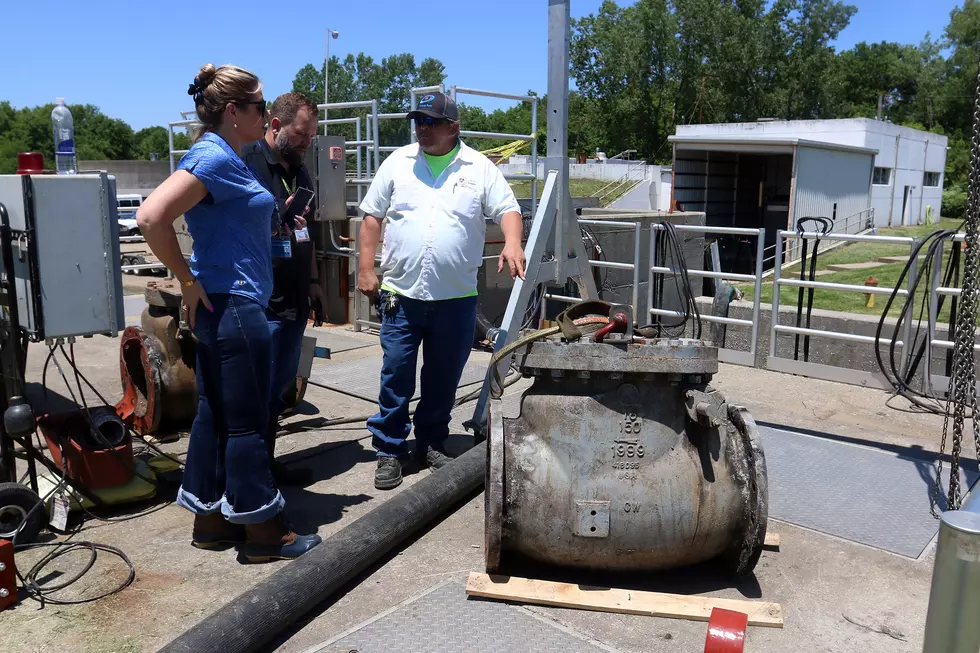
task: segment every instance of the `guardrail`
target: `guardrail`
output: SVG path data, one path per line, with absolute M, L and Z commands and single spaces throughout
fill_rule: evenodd
M 694 225 L 675 225 L 674 229 L 681 233 L 688 232 L 721 235 L 753 236 L 757 238 L 756 250 L 756 268 L 754 274 L 744 274 L 728 273 L 722 271 L 687 269 L 687 275 L 695 277 L 734 281 L 750 282 L 754 284 L 754 300 L 751 320 L 738 319 L 704 314 L 700 316 L 702 321 L 727 325 L 752 327 L 749 352 L 719 348 L 719 361 L 750 366 L 756 366 L 760 322 L 761 288 L 763 273 L 763 263 L 762 254 L 765 242 L 765 229 L 702 226 Z M 653 308 L 653 274 L 663 274 L 678 275 L 679 271 L 667 267 L 651 265 L 649 278 L 648 303 L 650 315 L 685 317 L 684 312 Z M 650 244 L 651 262 L 653 262 L 656 245 L 657 234 L 664 229 L 663 225 L 653 224 L 651 228 Z
M 607 198 L 621 191 L 626 192 L 642 179 L 631 179 L 636 170 L 643 170 L 645 175 L 646 161 L 638 161 L 637 163 L 628 165 L 626 173 L 617 179 L 600 188 L 595 194 L 598 198 L 600 206 L 607 206 Z
M 834 229 L 829 233 L 842 234 L 860 234 L 874 227 L 874 208 L 870 208 L 847 217 L 840 221 L 834 221 Z M 791 265 L 800 259 L 801 248 L 796 247 L 789 250 L 788 255 L 783 254 L 782 265 L 786 267 Z M 764 264 L 775 263 L 776 257 L 776 244 L 765 248 L 764 257 Z M 819 253 L 824 253 L 841 246 L 842 242 L 820 242 Z M 763 266 L 768 269 L 767 275 L 772 274 L 772 269 L 767 265 Z
M 963 294 L 960 288 L 943 286 L 943 261 L 945 254 L 945 242 L 937 260 L 933 262 L 931 279 L 929 285 L 928 312 L 928 354 L 924 358 L 924 376 L 926 380 L 928 390 L 934 395 L 945 392 L 949 389 L 950 378 L 943 374 L 934 374 L 932 369 L 934 348 L 950 350 L 954 348 L 954 343 L 949 340 L 941 340 L 936 336 L 939 314 L 939 296 L 957 298 Z M 965 242 L 965 234 L 959 232 L 949 240 L 956 247 L 962 246 Z M 950 324 L 948 328 L 948 337 L 952 337 L 954 325 Z M 980 352 L 980 345 L 974 344 L 974 352 Z
M 777 232 L 776 249 L 776 263 L 774 268 L 769 350 L 766 367 L 771 370 L 891 390 L 892 386 L 882 375 L 848 368 L 828 366 L 777 356 L 778 335 L 782 334 L 808 337 L 816 337 L 865 344 L 875 344 L 875 337 L 803 327 L 782 326 L 779 322 L 780 290 L 783 286 L 805 289 L 821 289 L 866 294 L 907 296 L 914 285 L 916 274 L 916 262 L 912 263 L 909 275 L 909 289 L 857 285 L 784 278 L 782 274 L 783 268 L 783 254 L 786 250 L 787 241 L 800 240 L 817 240 L 909 245 L 910 255 L 919 241 L 915 238 L 832 233 L 802 232 L 782 230 Z M 901 372 L 905 372 L 909 363 L 909 356 L 904 343 L 912 343 L 912 320 L 907 320 L 903 340 L 895 341 L 895 346 L 903 348 Z
M 762 274 L 762 251 L 765 241 L 765 229 L 734 228 L 690 225 L 675 225 L 676 232 L 753 236 L 757 238 L 756 274 L 741 274 L 702 270 L 687 270 L 688 276 L 754 283 L 755 297 L 752 320 L 747 320 L 702 314 L 701 321 L 728 325 L 751 327 L 750 352 L 745 352 L 722 348 L 719 352 L 719 361 L 755 367 L 758 347 L 759 326 Z M 639 291 L 642 248 L 641 221 L 632 221 L 579 219 L 577 224 L 588 226 L 623 227 L 634 229 L 634 252 L 633 263 L 589 260 L 592 267 L 633 271 L 632 305 L 634 314 L 639 320 Z M 677 275 L 679 270 L 658 265 L 654 265 L 658 233 L 664 230 L 664 225 L 651 223 L 649 245 L 651 266 L 648 271 L 648 284 L 647 305 L 649 314 L 671 317 L 684 317 L 687 313 L 653 307 L 654 299 L 654 274 Z M 546 299 L 570 304 L 581 302 L 581 298 L 545 293 L 542 297 L 542 313 L 546 312 Z

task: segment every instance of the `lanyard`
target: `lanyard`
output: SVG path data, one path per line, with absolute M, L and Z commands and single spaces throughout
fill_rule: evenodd
M 280 177 L 280 179 L 285 189 L 288 193 L 293 194 L 296 192 L 298 177 L 294 177 L 292 188 L 287 184 L 284 178 Z

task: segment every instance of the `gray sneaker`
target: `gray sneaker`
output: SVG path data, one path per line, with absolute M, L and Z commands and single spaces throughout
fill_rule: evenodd
M 426 448 L 424 458 L 423 465 L 433 470 L 438 470 L 449 463 L 454 459 L 441 447 L 435 447 L 431 446 Z
M 402 465 L 398 458 L 393 456 L 379 456 L 375 476 L 375 488 L 381 490 L 387 490 L 394 489 L 402 483 Z

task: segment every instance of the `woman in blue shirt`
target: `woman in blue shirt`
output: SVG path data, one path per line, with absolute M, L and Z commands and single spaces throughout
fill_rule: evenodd
M 192 543 L 199 548 L 221 548 L 241 544 L 245 556 L 252 562 L 297 557 L 322 541 L 317 535 L 298 536 L 288 528 L 283 515 L 284 499 L 274 484 L 265 438 L 271 394 L 272 333 L 266 312 L 273 285 L 271 255 L 271 228 L 275 202 L 239 156 L 244 145 L 264 137 L 266 114 L 261 81 L 253 74 L 237 67 L 206 64 L 189 87 L 201 126 L 196 142 L 180 162 L 178 170 L 149 196 L 137 212 L 137 221 L 149 248 L 181 281 L 182 307 L 198 341 L 196 374 L 200 401 L 192 428 L 183 480 L 176 502 L 195 514 Z M 179 248 L 172 222 L 183 213 L 193 240 L 193 254 L 188 268 Z

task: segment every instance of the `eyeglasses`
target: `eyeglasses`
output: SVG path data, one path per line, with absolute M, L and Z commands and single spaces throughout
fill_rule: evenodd
M 452 121 L 448 119 L 444 119 L 434 118 L 430 116 L 422 116 L 414 118 L 416 126 L 425 125 L 430 127 L 440 125 L 450 124 Z
M 237 104 L 244 106 L 251 105 L 255 105 L 258 107 L 259 113 L 264 115 L 266 113 L 266 109 L 267 101 L 263 99 L 264 100 L 250 101 L 244 101 Z

